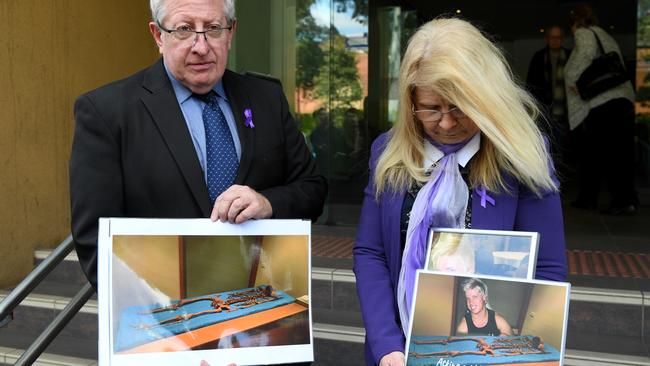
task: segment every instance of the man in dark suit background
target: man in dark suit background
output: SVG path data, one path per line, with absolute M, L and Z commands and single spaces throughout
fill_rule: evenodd
M 279 83 L 226 71 L 227 57 L 237 24 L 234 12 L 234 0 L 152 0 L 150 30 L 162 56 L 154 65 L 127 78 L 104 86 L 80 96 L 75 105 L 76 124 L 70 163 L 70 181 L 73 237 L 82 268 L 93 286 L 97 289 L 97 233 L 99 217 L 209 218 L 237 223 L 251 219 L 274 218 L 300 218 L 315 219 L 321 214 L 327 187 L 325 179 L 315 173 L 314 161 L 288 109 L 288 105 Z M 224 152 L 207 141 L 215 119 L 222 123 L 230 149 Z M 224 163 L 214 164 L 214 155 L 235 157 Z M 214 180 L 226 182 L 225 191 L 213 187 Z M 233 170 L 230 176 L 225 171 L 227 165 Z
M 565 161 L 568 144 L 568 135 L 569 129 L 564 80 L 564 68 L 571 51 L 563 46 L 564 38 L 564 30 L 559 25 L 552 25 L 545 28 L 544 39 L 546 46 L 535 53 L 530 62 L 526 82 L 529 90 L 535 97 L 544 109 L 547 121 L 541 122 L 541 128 L 549 136 L 551 151 L 556 168 L 560 171 L 560 176 L 564 175 Z

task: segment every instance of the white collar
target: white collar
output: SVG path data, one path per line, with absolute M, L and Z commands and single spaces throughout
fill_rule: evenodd
M 477 133 L 467 142 L 468 143 L 455 153 L 458 163 L 464 168 L 469 161 L 478 151 L 480 147 L 480 133 Z M 436 147 L 427 139 L 425 139 L 424 147 L 425 149 L 425 155 L 423 165 L 423 169 L 428 169 L 432 165 L 441 159 L 445 154 Z

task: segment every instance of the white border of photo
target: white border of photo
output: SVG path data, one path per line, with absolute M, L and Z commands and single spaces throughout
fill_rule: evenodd
M 473 229 L 441 228 L 430 228 L 428 235 L 426 255 L 424 266 L 425 270 L 435 271 L 435 269 L 428 268 L 432 249 L 434 233 L 454 233 L 474 235 L 500 236 L 507 237 L 522 237 L 529 238 L 530 243 L 528 253 L 527 251 L 528 261 L 527 268 L 525 277 L 514 277 L 502 276 L 505 278 L 517 278 L 534 279 L 535 275 L 539 241 L 539 234 L 536 232 L 514 231 L 493 230 Z M 457 275 L 486 276 L 491 276 L 491 274 L 483 274 L 478 272 L 472 273 L 460 272 L 456 272 Z M 492 252 L 493 255 L 500 252 Z M 438 272 L 445 272 L 443 271 L 436 271 Z
M 561 334 L 561 344 L 559 348 L 560 355 L 559 364 L 561 366 L 564 364 L 564 360 L 566 344 L 566 338 L 568 323 L 568 319 L 570 299 L 571 284 L 567 282 L 561 282 L 542 280 L 534 280 L 513 278 L 497 276 L 487 276 L 472 274 L 446 273 L 437 271 L 419 270 L 417 272 L 413 299 L 410 312 L 409 324 L 405 347 L 405 364 L 408 364 L 409 346 L 410 346 L 418 295 L 418 289 L 421 276 L 441 276 L 450 277 L 477 278 L 481 280 L 486 280 L 521 283 L 527 283 L 535 285 L 544 285 L 564 288 L 565 300 L 564 304 Z M 426 293 L 426 295 L 433 296 L 438 298 L 445 294 L 436 294 Z M 507 365 L 503 363 L 499 365 Z
M 314 361 L 312 307 L 309 301 L 309 344 L 187 351 L 120 354 L 113 353 L 113 338 L 112 299 L 112 279 L 113 235 L 179 235 L 232 236 L 297 235 L 308 235 L 308 291 L 311 298 L 311 222 L 307 220 L 250 220 L 240 224 L 213 222 L 208 219 L 145 219 L 123 218 L 100 218 L 98 237 L 98 314 L 99 328 L 98 341 L 99 365 L 129 366 L 154 365 L 191 365 L 200 366 L 203 360 L 211 366 L 218 366 L 231 364 L 244 365 L 272 364 Z

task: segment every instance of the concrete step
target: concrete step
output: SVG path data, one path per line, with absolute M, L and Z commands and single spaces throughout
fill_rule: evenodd
M 79 361 L 73 365 L 86 365 L 97 362 L 97 337 L 91 338 L 73 337 L 60 335 L 53 340 L 53 341 L 45 350 L 43 354 L 39 357 L 40 361 L 47 358 L 49 363 L 58 362 L 60 363 L 53 363 L 58 365 L 65 364 L 71 360 Z M 7 334 L 3 331 L 0 335 L 0 348 L 12 350 L 5 354 L 5 363 L 13 364 L 33 342 L 36 337 L 30 334 L 25 334 L 18 332 L 12 332 Z M 65 363 L 61 363 L 63 359 L 71 359 Z M 2 360 L 3 355 L 0 355 L 0 360 Z M 11 363 L 6 361 L 12 360 Z
M 74 250 L 69 254 L 68 254 L 62 262 L 47 276 L 47 280 L 53 283 L 57 282 L 69 285 L 76 284 L 81 288 L 87 281 L 83 273 L 75 251 Z M 36 266 L 51 254 L 52 250 L 46 249 L 44 250 L 36 250 L 34 254 L 34 265 Z
M 57 354 L 43 353 L 36 361 L 33 365 L 36 366 L 94 366 L 99 365 L 95 359 L 80 358 L 76 357 L 64 356 Z M 25 349 L 0 346 L 0 365 L 13 365 L 17 361 L 24 351 Z
M 642 339 L 648 335 L 650 323 L 647 318 L 649 313 L 645 310 L 650 309 L 648 302 L 648 294 L 631 290 L 606 290 L 598 288 L 573 287 L 571 293 L 571 299 L 569 312 L 568 327 L 570 334 L 597 334 L 602 336 L 621 337 L 627 337 L 631 339 Z M 604 347 L 612 347 L 608 352 L 616 353 L 610 343 Z M 647 349 L 641 351 L 647 354 Z M 572 341 L 568 336 L 567 342 Z
M 68 297 L 38 294 L 31 294 L 13 311 L 13 320 L 0 329 L 0 340 L 2 340 L 1 336 L 12 334 L 18 334 L 32 337 L 34 339 L 51 323 L 58 314 L 67 304 L 72 299 Z M 89 300 L 75 316 L 71 320 L 68 324 L 59 334 L 60 337 L 67 337 L 87 339 L 97 339 L 98 326 L 97 315 L 98 305 L 96 300 Z M 0 301 L 6 297 L 7 292 L 0 292 Z M 5 343 L 0 342 L 0 345 L 5 345 Z

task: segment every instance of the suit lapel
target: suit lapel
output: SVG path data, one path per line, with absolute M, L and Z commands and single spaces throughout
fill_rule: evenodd
M 255 129 L 245 126 L 244 113 L 245 109 L 250 108 L 255 117 L 255 113 L 248 94 L 243 88 L 243 77 L 229 70 L 226 70 L 223 77 L 223 85 L 236 122 L 237 130 L 241 146 L 241 156 L 236 178 L 234 184 L 243 184 L 246 176 L 249 170 L 254 152 L 254 146 L 253 142 Z
M 163 66 L 161 58 L 156 64 L 149 69 L 144 79 L 143 86 L 149 93 L 145 93 L 141 99 L 156 125 L 175 160 L 199 207 L 206 218 L 211 212 L 209 197 L 202 170 L 199 163 L 190 134 L 188 130 L 180 107 L 177 102 L 173 89 Z

